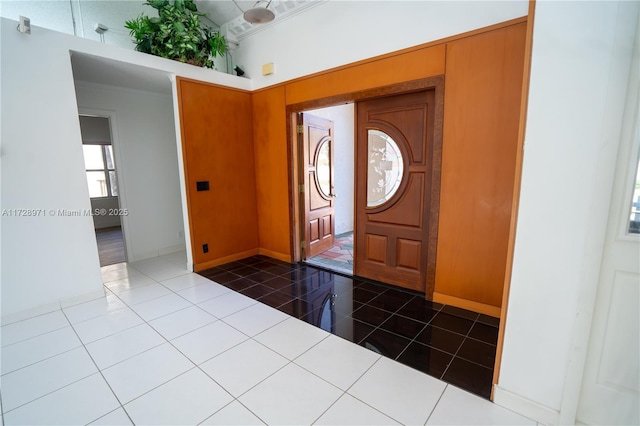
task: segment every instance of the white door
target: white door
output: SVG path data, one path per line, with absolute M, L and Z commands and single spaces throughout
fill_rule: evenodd
M 588 349 L 577 416 L 578 422 L 595 425 L 640 425 L 640 232 L 640 177 L 638 173 L 640 138 L 640 118 L 638 70 L 636 57 L 629 94 L 635 100 L 626 115 L 623 135 L 620 146 L 606 238 Z

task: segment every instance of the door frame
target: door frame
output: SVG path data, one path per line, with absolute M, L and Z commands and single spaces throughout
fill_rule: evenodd
M 78 107 L 78 116 L 87 116 L 100 117 L 108 119 L 110 131 L 112 149 L 113 151 L 116 176 L 118 184 L 118 205 L 121 210 L 127 209 L 126 182 L 122 169 L 122 158 L 117 121 L 116 112 L 111 110 L 107 110 L 91 108 Z M 129 253 L 133 252 L 131 251 L 130 227 L 128 215 L 120 215 L 120 221 L 122 233 L 124 249 L 124 254 L 125 262 L 129 261 Z
M 301 216 L 305 213 L 300 211 L 300 163 L 301 155 L 298 144 L 296 127 L 297 123 L 296 115 L 307 110 L 316 109 L 403 94 L 431 89 L 435 89 L 436 102 L 435 121 L 434 125 L 435 131 L 433 154 L 437 170 L 432 170 L 433 187 L 431 198 L 429 232 L 427 268 L 426 296 L 432 295 L 435 285 L 435 274 L 441 169 L 443 120 L 444 96 L 444 75 L 440 75 L 376 88 L 346 93 L 328 97 L 319 98 L 286 106 L 287 134 L 287 145 L 290 203 L 289 207 L 291 228 L 291 245 L 292 261 L 296 263 L 302 260 L 301 242 L 304 238 L 304 223 Z M 357 163 L 357 151 L 354 155 L 354 171 Z M 356 231 L 357 223 L 354 223 L 354 233 Z M 354 242 L 354 253 L 358 249 Z M 354 130 L 354 142 L 357 135 Z M 354 143 L 354 151 L 358 145 Z

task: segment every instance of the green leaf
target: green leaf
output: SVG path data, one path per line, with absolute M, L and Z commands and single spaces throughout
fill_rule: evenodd
M 189 10 L 193 12 L 197 12 L 197 7 L 195 3 L 191 0 L 185 0 L 184 3 L 185 7 Z
M 206 14 L 198 12 L 196 4 L 193 0 L 148 0 L 146 4 L 158 10 L 158 17 L 148 17 L 143 14 L 134 19 L 127 20 L 124 25 L 136 45 L 135 50 L 175 60 L 209 68 L 213 67 L 212 56 L 224 54 L 227 49 L 225 38 L 218 33 L 200 22 L 199 16 L 206 16 Z
M 169 5 L 169 1 L 167 0 L 148 0 L 146 4 L 157 10 L 159 10 Z

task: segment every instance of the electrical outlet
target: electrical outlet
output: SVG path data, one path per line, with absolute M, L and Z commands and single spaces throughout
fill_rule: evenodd
M 208 244 L 204 244 L 202 245 L 203 253 L 208 253 Z

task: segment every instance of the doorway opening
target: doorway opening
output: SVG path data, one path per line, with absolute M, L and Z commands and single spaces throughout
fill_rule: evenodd
M 91 206 L 91 214 L 93 219 L 100 263 L 100 267 L 127 261 L 121 219 L 121 213 L 116 162 L 113 145 L 110 118 L 106 116 L 101 116 L 81 114 L 79 117 L 86 176 Z
M 293 208 L 294 231 L 292 240 L 294 261 L 306 262 L 347 274 L 388 283 L 424 294 L 427 299 L 432 299 L 435 283 L 435 253 L 439 205 L 444 81 L 440 76 L 402 84 L 308 101 L 288 107 L 291 133 L 292 170 Z M 348 198 L 340 194 L 347 189 L 352 225 L 346 236 L 335 230 L 339 215 L 327 209 Z M 339 184 L 334 174 L 347 168 L 336 163 L 345 157 L 337 154 L 338 140 L 349 139 L 351 151 L 349 158 L 350 185 Z M 327 110 L 348 106 L 350 113 L 348 137 L 340 137 Z M 332 257 L 348 258 L 348 268 L 338 270 Z M 342 247 L 333 247 L 337 236 L 345 237 Z M 325 139 L 333 141 L 327 153 L 323 152 Z M 372 193 L 378 190 L 385 193 L 374 202 Z M 320 115 L 331 123 L 313 121 Z M 322 252 L 328 259 L 317 257 Z M 324 156 L 329 167 L 323 166 Z M 324 240 L 332 241 L 330 245 L 324 244 Z
M 300 170 L 304 187 L 304 197 L 300 197 L 304 205 L 300 206 L 302 220 L 309 228 L 310 235 L 306 237 L 304 262 L 347 275 L 353 275 L 354 187 L 354 163 L 355 141 L 354 137 L 355 107 L 353 103 L 339 105 L 307 110 L 297 114 L 299 136 Z

